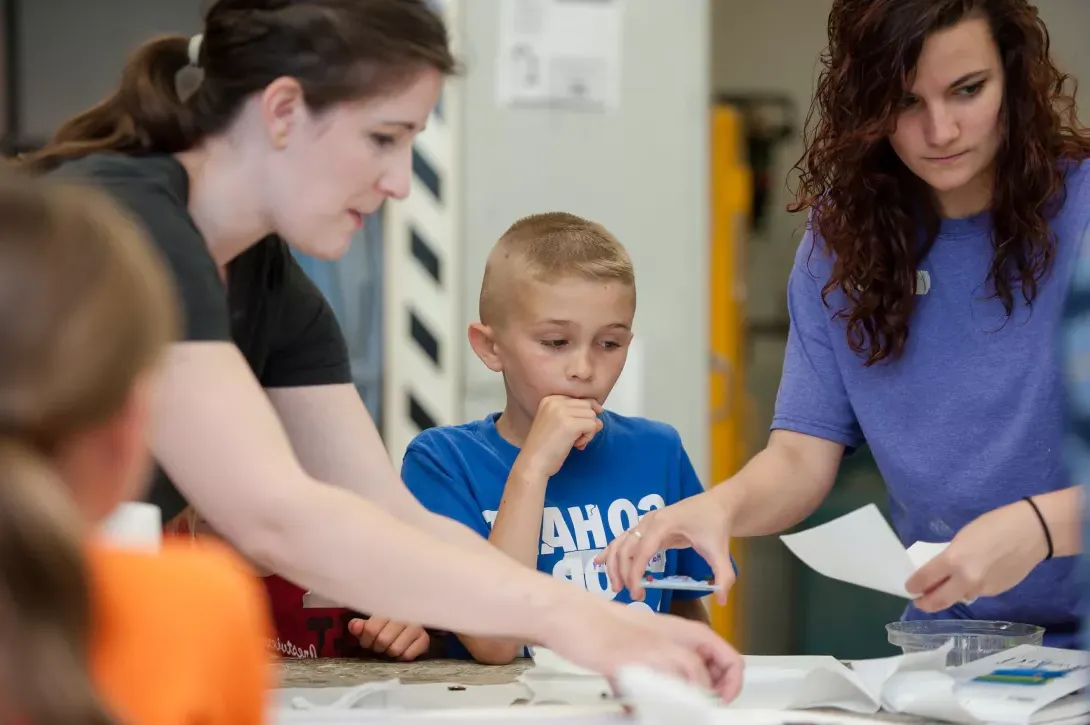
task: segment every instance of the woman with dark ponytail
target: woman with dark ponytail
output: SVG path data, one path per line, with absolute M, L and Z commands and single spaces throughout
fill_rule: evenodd
M 168 275 L 137 225 L 99 192 L 7 177 L 0 182 L 0 379 L 0 722 L 44 725 L 193 722 L 254 725 L 264 721 L 266 692 L 272 681 L 265 644 L 270 628 L 261 590 L 233 553 L 168 544 L 157 554 L 112 550 L 96 542 L 95 527 L 122 501 L 141 494 L 146 486 L 149 460 L 145 439 L 154 379 L 176 325 L 176 299 Z
M 137 216 L 169 264 L 184 304 L 184 332 L 167 357 L 152 447 L 161 473 L 149 497 L 169 520 L 190 505 L 221 535 L 257 563 L 330 600 L 372 615 L 474 635 L 507 636 L 548 646 L 584 666 L 611 674 L 622 665 L 640 662 L 714 687 L 729 698 L 740 683 L 741 658 L 707 626 L 671 617 L 631 617 L 603 599 L 516 564 L 463 526 L 427 512 L 404 487 L 351 380 L 346 345 L 330 307 L 293 259 L 289 248 L 320 258 L 340 257 L 366 218 L 386 201 L 409 193 L 413 139 L 427 123 L 445 78 L 456 70 L 443 22 L 423 0 L 219 0 L 209 9 L 201 36 L 156 38 L 135 53 L 114 95 L 62 126 L 50 146 L 26 160 L 32 168 L 99 184 Z M 183 100 L 176 90 L 175 75 L 189 63 L 200 68 L 201 83 Z

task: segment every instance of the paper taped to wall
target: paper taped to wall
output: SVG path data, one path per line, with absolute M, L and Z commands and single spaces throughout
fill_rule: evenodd
M 624 0 L 500 0 L 499 17 L 500 26 L 497 53 L 497 99 L 500 106 L 560 107 L 588 111 L 613 111 L 619 107 L 621 76 L 622 13 Z

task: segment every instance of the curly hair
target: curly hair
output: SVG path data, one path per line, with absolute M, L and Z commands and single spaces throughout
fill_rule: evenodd
M 1073 80 L 1051 62 L 1048 31 L 1027 0 L 835 0 L 828 21 L 829 44 L 821 59 L 823 66 L 806 125 L 805 151 L 794 168 L 800 175 L 791 212 L 811 210 L 812 224 L 833 259 L 831 274 L 821 293 L 827 308 L 830 294 L 839 289 L 848 301 L 835 315 L 845 321 L 848 344 L 869 365 L 899 357 L 905 348 L 915 301 L 916 269 L 933 244 L 939 229 L 939 215 L 919 178 L 906 168 L 888 142 L 926 37 L 975 13 L 987 18 L 1006 74 L 1001 122 L 1005 130 L 997 152 L 991 210 L 993 252 L 987 282 L 1010 318 L 1017 293 L 1030 305 L 1055 258 L 1055 241 L 1048 221 L 1065 200 L 1064 161 L 1090 157 L 1090 136 L 1077 119 Z M 1017 129 L 1017 142 L 1012 141 L 1008 129 Z

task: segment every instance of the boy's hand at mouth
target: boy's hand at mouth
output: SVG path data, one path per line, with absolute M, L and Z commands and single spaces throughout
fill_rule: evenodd
M 535 473 L 548 477 L 556 474 L 573 448 L 584 449 L 602 428 L 602 422 L 597 416 L 602 413 L 602 407 L 596 400 L 571 398 L 566 396 L 556 395 L 542 398 L 528 436 L 519 456 L 522 463 Z

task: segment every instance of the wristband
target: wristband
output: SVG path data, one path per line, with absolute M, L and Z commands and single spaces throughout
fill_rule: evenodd
M 1022 499 L 1030 505 L 1039 520 L 1047 542 L 1048 552 L 1045 561 L 1052 559 L 1054 554 L 1053 542 L 1050 531 L 1045 519 L 1036 503 L 1035 503 L 1031 496 L 1027 496 Z

